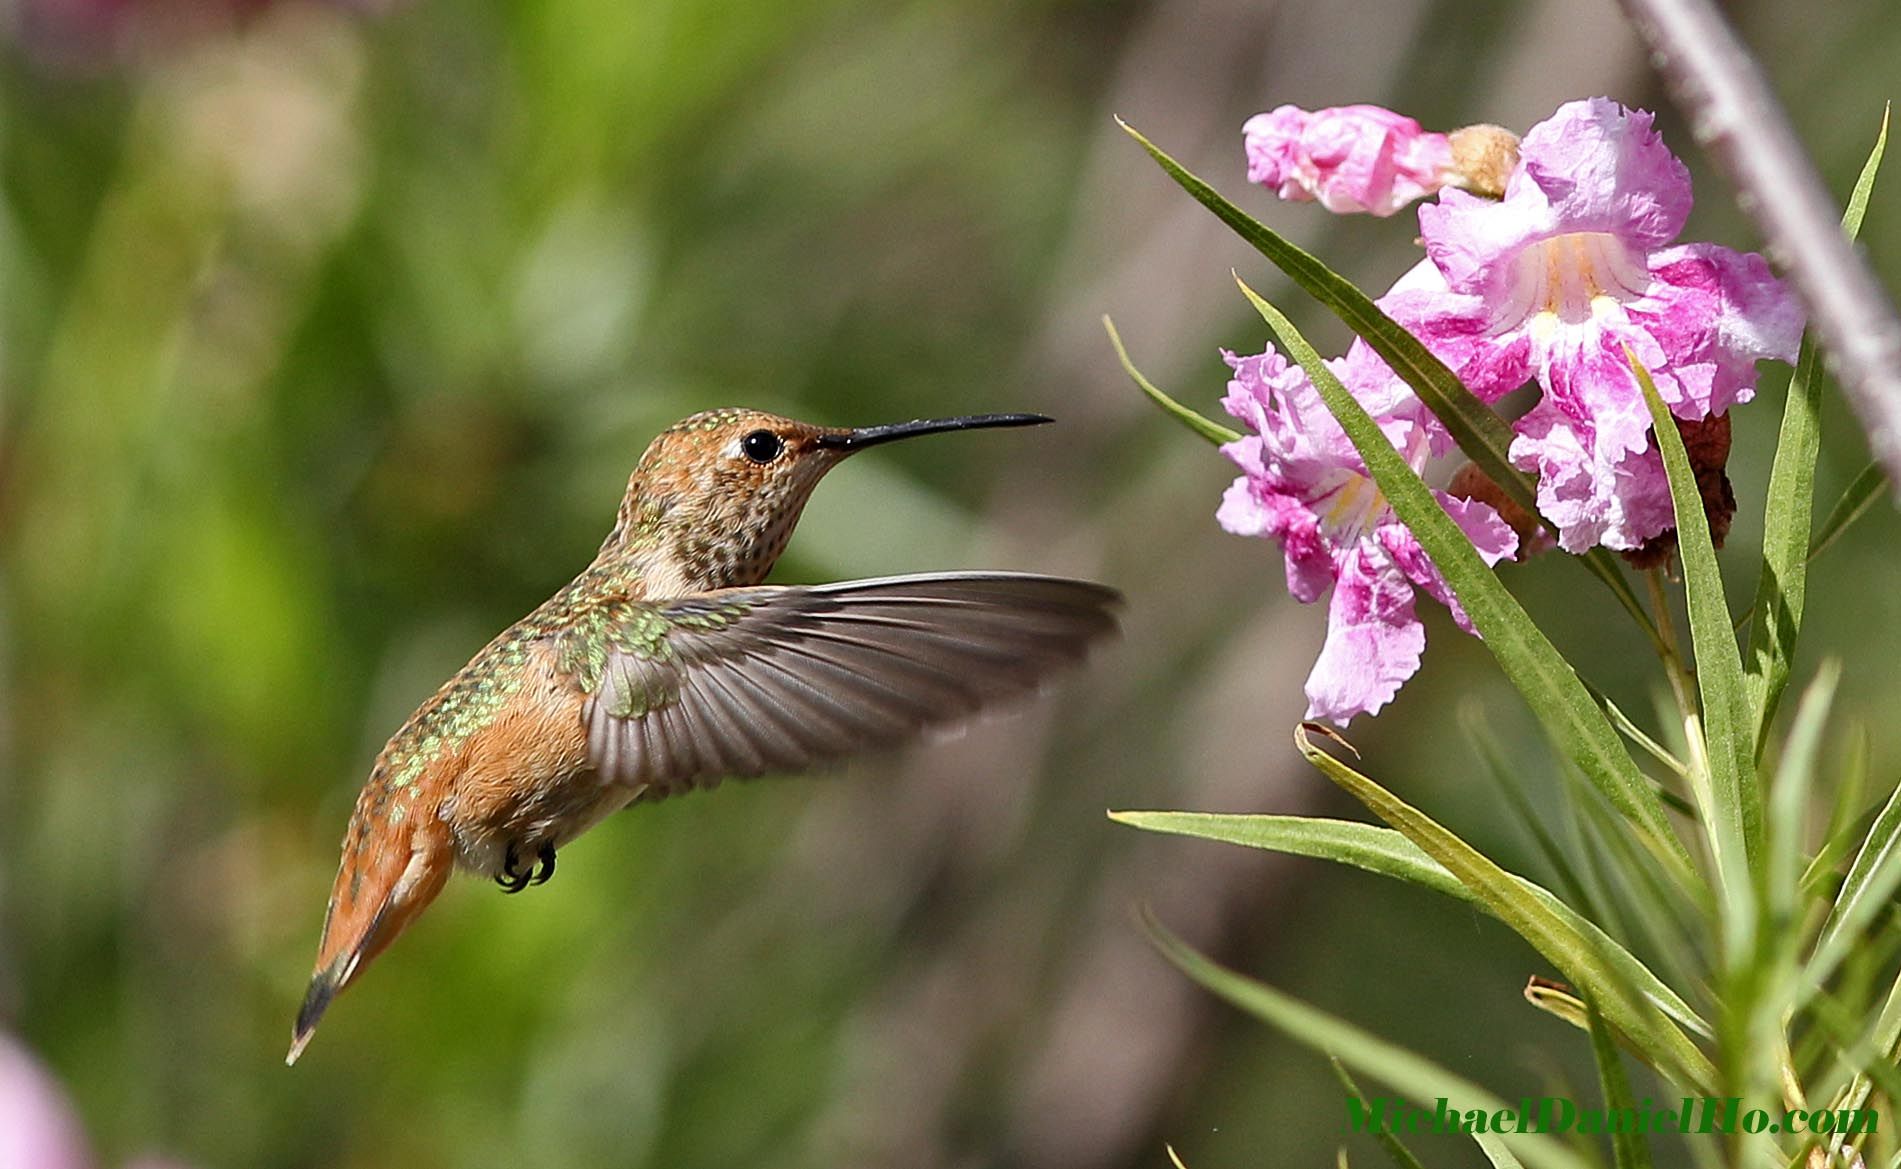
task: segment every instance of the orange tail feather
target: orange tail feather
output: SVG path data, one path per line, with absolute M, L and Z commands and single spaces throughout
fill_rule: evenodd
M 328 906 L 315 970 L 296 1020 L 293 1041 L 285 1062 L 295 1064 L 332 1000 L 426 908 L 440 892 L 453 868 L 453 850 L 448 827 L 433 816 L 417 817 L 413 824 L 391 825 L 386 820 L 368 825 L 360 816 L 352 822 Z

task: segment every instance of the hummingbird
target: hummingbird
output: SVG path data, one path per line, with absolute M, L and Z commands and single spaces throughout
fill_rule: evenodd
M 943 432 L 1050 423 L 1038 414 L 987 414 L 850 429 L 822 427 L 754 410 L 730 408 L 694 414 L 659 433 L 634 467 L 614 524 L 592 562 L 544 603 L 496 637 L 410 716 L 379 753 L 348 822 L 309 988 L 297 1017 L 287 1063 L 295 1063 L 331 1002 L 424 911 L 459 866 L 514 893 L 553 877 L 558 849 L 616 810 L 740 777 L 793 772 L 895 744 L 1035 686 L 1115 630 L 1119 593 L 1096 583 L 1031 574 L 976 572 L 918 574 L 817 585 L 763 585 L 819 480 L 849 455 L 890 441 Z

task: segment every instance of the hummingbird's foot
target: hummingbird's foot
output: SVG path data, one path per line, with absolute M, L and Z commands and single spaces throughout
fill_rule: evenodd
M 556 852 L 552 842 L 542 842 L 536 853 L 536 863 L 531 866 L 523 866 L 517 843 L 511 842 L 506 849 L 502 871 L 495 878 L 496 883 L 508 894 L 518 893 L 531 885 L 545 884 L 554 874 L 556 865 Z
M 519 854 L 516 844 L 511 842 L 507 847 L 501 872 L 495 878 L 496 883 L 508 894 L 519 893 L 529 885 L 533 876 L 533 872 L 522 868 Z

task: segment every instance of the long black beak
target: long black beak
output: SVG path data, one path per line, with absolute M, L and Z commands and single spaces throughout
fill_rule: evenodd
M 852 452 L 885 442 L 927 434 L 970 429 L 1040 425 L 1052 422 L 1050 417 L 1029 413 L 1007 413 L 978 415 L 941 419 L 922 420 L 856 429 L 841 433 L 829 433 L 817 437 L 816 445 L 822 448 Z

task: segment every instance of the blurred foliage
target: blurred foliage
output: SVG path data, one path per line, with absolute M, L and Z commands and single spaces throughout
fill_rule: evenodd
M 1537 957 L 1489 920 L 1320 866 L 1131 839 L 1101 817 L 1109 805 L 1339 811 L 1286 741 L 1322 621 L 1285 602 L 1272 550 L 1222 536 L 1208 517 L 1230 471 L 1128 390 L 1095 320 L 1152 321 L 1129 344 L 1171 392 L 1205 408 L 1225 377 L 1213 349 L 1261 342 L 1225 274 L 1252 261 L 1196 219 L 1108 119 L 1116 111 L 1190 149 L 1183 161 L 1243 196 L 1238 123 L 1274 103 L 1396 99 L 1436 120 L 1529 124 L 1580 91 L 1660 104 L 1609 5 L 1170 2 L 905 3 L 562 0 L 519 6 L 418 3 L 372 12 L 288 4 L 15 0 L 0 79 L 0 1015 L 66 1079 L 107 1162 L 146 1151 L 219 1166 L 1158 1164 L 1166 1137 L 1190 1164 L 1331 1163 L 1341 1096 L 1325 1065 L 1210 1004 L 1144 948 L 1127 906 L 1148 899 L 1197 945 L 1492 1084 L 1589 1083 L 1589 1062 L 1554 1068 L 1537 1046 L 1562 1028 L 1521 1003 Z M 840 777 L 752 785 L 616 818 L 563 856 L 560 880 L 517 900 L 464 881 L 336 1009 L 302 1065 L 280 1066 L 350 802 L 384 736 L 475 649 L 588 561 L 646 437 L 683 413 L 734 402 L 842 424 L 984 409 L 1047 410 L 1062 430 L 948 439 L 866 457 L 821 488 L 779 575 L 794 580 L 981 565 L 1091 574 L 1130 593 L 1127 640 L 1030 712 Z M 1528 722 L 1483 655 L 1440 623 L 1426 675 L 1359 740 L 1397 791 L 1464 825 L 1493 825 L 1502 859 L 1535 874 L 1446 715 L 1461 695 L 1486 704 L 1529 770 L 1545 767 Z M 1885 0 L 1852 0 L 1813 14 L 1754 0 L 1736 8 L 1840 188 L 1864 151 L 1901 46 Z M 1846 654 L 1849 710 L 1884 710 L 1901 690 L 1900 617 L 1829 585 L 1893 569 L 1891 513 L 1858 527 L 1815 581 L 1805 655 Z M 1572 572 L 1533 564 L 1510 581 L 1592 679 L 1634 710 L 1656 697 L 1592 628 L 1613 613 L 1575 603 Z M 1412 233 L 1398 220 L 1330 254 L 1367 272 L 1398 271 Z M 1744 495 L 1764 482 L 1775 408 L 1739 420 L 1734 474 Z M 1851 419 L 1831 401 L 1822 496 L 1861 466 Z M 1702 168 L 1699 238 L 1747 238 Z M 1896 264 L 1892 184 L 1865 236 Z M 1332 228 L 1273 208 L 1297 232 Z

